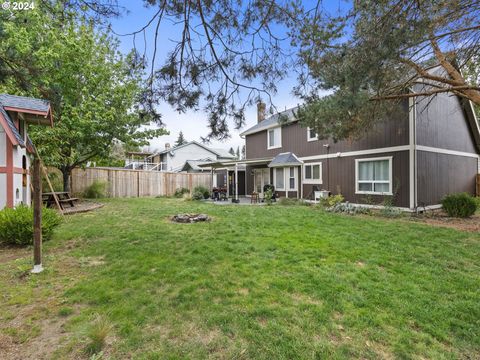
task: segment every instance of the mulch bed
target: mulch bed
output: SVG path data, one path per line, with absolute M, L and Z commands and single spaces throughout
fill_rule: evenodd
M 437 212 L 418 216 L 414 220 L 425 223 L 429 225 L 440 227 L 452 228 L 457 230 L 473 232 L 480 232 L 480 214 L 476 214 L 470 218 L 463 219 L 459 218 L 454 218 L 448 217 L 442 210 Z

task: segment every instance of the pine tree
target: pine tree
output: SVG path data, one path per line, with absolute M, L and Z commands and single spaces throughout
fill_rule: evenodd
M 244 145 L 242 146 L 241 155 L 241 159 L 246 159 L 246 146 Z
M 240 149 L 238 145 L 237 147 L 236 154 L 236 158 L 239 159 L 240 159 Z
M 175 147 L 183 145 L 187 143 L 187 141 L 184 136 L 182 131 L 180 131 L 177 139 L 174 145 Z
M 234 156 L 235 156 L 235 151 L 232 146 L 231 148 L 230 146 L 229 153 Z

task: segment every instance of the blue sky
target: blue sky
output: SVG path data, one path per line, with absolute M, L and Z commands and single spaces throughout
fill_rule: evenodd
M 159 109 L 163 116 L 166 128 L 170 131 L 170 135 L 160 137 L 151 141 L 151 149 L 163 149 L 165 142 L 173 143 L 179 134 L 182 130 L 187 140 L 195 140 L 200 141 L 200 137 L 208 135 L 207 120 L 207 113 L 200 111 L 191 111 L 181 114 L 175 111 L 167 104 L 162 104 Z M 112 27 L 115 33 L 124 34 L 133 32 L 141 28 L 150 20 L 157 10 L 155 7 L 145 7 L 142 0 L 120 0 L 119 3 L 128 10 L 123 16 L 111 21 Z M 166 55 L 172 47 L 172 39 L 176 37 L 180 29 L 169 22 L 164 22 L 160 28 L 157 49 L 156 66 L 162 65 Z M 244 140 L 239 137 L 240 132 L 256 123 L 256 108 L 254 104 L 247 110 L 245 127 L 239 131 L 235 130 L 232 123 L 230 126 L 231 138 L 224 142 L 212 141 L 210 147 L 235 148 L 244 144 Z M 273 98 L 275 106 L 281 110 L 297 105 L 301 101 L 290 93 L 295 83 L 295 76 L 284 80 L 278 87 L 279 91 Z M 151 61 L 154 44 L 154 31 L 153 26 L 148 29 L 146 36 L 147 42 L 146 54 Z M 133 36 L 120 37 L 121 51 L 127 52 L 133 48 Z M 137 49 L 142 52 L 144 47 L 143 37 L 136 36 Z M 333 10 L 341 5 L 344 1 L 327 1 L 328 5 Z

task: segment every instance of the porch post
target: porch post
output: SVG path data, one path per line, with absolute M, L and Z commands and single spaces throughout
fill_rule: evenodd
M 238 203 L 238 163 L 235 163 L 235 196 Z
M 42 262 L 42 233 L 41 229 L 42 215 L 42 200 L 41 177 L 40 160 L 36 154 L 35 156 L 33 166 L 33 188 L 34 192 L 33 197 L 33 223 L 34 235 L 33 233 L 34 241 L 34 265 L 32 273 L 39 273 L 43 271 Z

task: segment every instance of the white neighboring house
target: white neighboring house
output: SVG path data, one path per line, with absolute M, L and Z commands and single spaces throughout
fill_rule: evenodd
M 21 204 L 30 205 L 31 201 L 31 186 L 30 173 L 31 157 L 33 156 L 35 149 L 27 133 L 27 126 L 28 124 L 53 126 L 53 118 L 49 102 L 44 100 L 4 94 L 0 94 L 0 209 L 7 207 L 14 207 Z
M 179 172 L 183 171 L 194 172 L 201 171 L 203 170 L 194 165 L 199 161 L 232 160 L 236 157 L 223 149 L 213 149 L 195 141 L 191 141 L 186 144 L 171 148 L 168 142 L 165 146 L 165 149 L 150 156 L 151 163 L 156 164 L 161 164 L 157 167 L 164 171 Z

